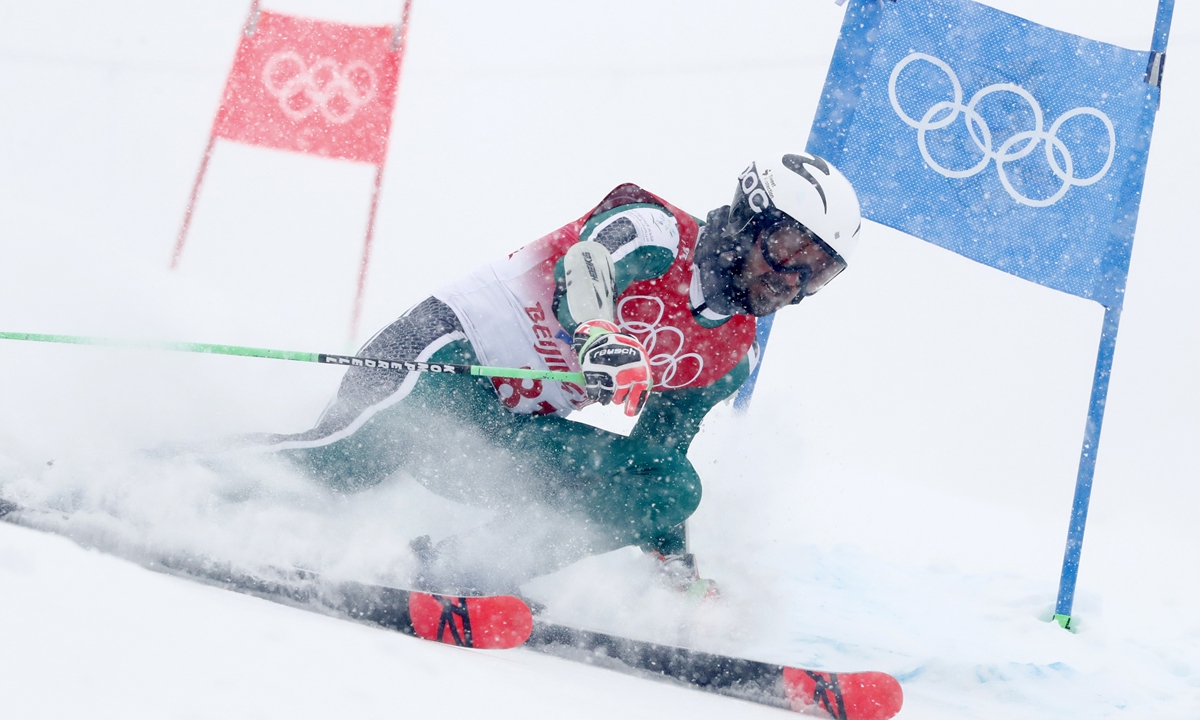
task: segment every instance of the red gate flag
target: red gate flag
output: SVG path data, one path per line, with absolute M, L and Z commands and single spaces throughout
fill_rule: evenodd
M 373 164 L 376 170 L 350 329 L 351 341 L 357 332 L 391 124 L 412 0 L 405 0 L 400 25 L 365 26 L 337 23 L 260 10 L 258 0 L 254 0 L 208 141 L 172 255 L 171 269 L 178 265 L 207 166 L 218 138 L 246 144 Z
M 399 74 L 399 49 L 394 47 L 394 26 L 357 26 L 291 16 L 262 10 L 252 31 L 242 37 L 213 129 L 214 136 L 242 143 L 380 165 L 384 163 Z

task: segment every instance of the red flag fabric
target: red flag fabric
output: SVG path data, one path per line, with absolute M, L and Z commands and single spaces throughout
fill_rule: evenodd
M 384 164 L 399 73 L 400 52 L 393 47 L 395 27 L 350 25 L 261 11 L 257 20 L 241 40 L 214 126 L 214 136 L 242 143 L 380 165 Z

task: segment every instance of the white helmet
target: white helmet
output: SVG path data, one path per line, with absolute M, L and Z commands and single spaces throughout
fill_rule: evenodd
M 861 225 L 860 206 L 854 189 L 842 173 L 821 157 L 802 153 L 768 155 L 766 160 L 754 162 L 739 176 L 739 184 L 732 203 L 726 232 L 732 235 L 752 233 L 783 220 L 781 213 L 801 225 L 844 260 L 856 246 Z
M 763 258 L 776 272 L 784 273 L 801 272 L 801 289 L 792 300 L 794 304 L 815 293 L 845 269 L 847 257 L 856 246 L 861 225 L 860 208 L 854 188 L 839 171 L 822 158 L 802 153 L 781 153 L 753 163 L 739 175 L 737 188 L 731 205 L 710 212 L 696 249 L 695 259 L 707 308 L 723 315 L 742 313 L 761 315 L 774 311 L 756 308 L 750 297 L 748 281 L 743 271 L 747 259 L 756 244 L 761 250 Z M 804 234 L 823 249 L 817 264 L 812 263 L 813 256 L 807 253 L 799 266 L 793 265 L 796 256 L 776 258 L 770 238 L 790 226 Z

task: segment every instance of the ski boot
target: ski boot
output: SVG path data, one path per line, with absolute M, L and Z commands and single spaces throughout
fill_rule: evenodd
M 700 577 L 694 554 L 688 553 L 665 555 L 654 550 L 648 553 L 655 562 L 659 579 L 668 587 L 678 592 L 691 602 L 696 603 L 715 600 L 720 597 L 720 590 L 715 580 Z

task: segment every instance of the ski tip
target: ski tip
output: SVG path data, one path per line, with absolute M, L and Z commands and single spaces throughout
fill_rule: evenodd
M 839 720 L 888 720 L 899 712 L 903 703 L 903 692 L 898 680 L 883 672 L 829 673 L 786 667 L 783 672 L 785 694 L 794 711 Z
M 438 595 L 413 591 L 409 597 L 409 612 L 412 625 L 417 635 L 423 639 L 477 649 L 508 649 L 522 645 L 530 636 L 533 626 L 532 612 L 524 600 L 511 596 L 464 597 Z

